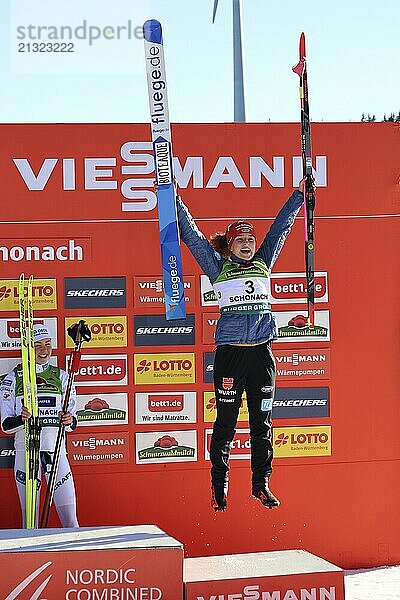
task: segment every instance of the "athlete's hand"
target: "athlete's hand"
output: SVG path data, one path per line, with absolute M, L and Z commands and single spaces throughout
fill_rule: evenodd
M 306 183 L 308 177 L 306 176 L 302 178 L 299 184 L 298 190 L 303 194 L 304 194 L 304 190 Z M 313 177 L 311 177 L 312 188 L 315 193 L 316 188 L 315 181 Z
M 178 197 L 179 195 L 179 188 L 175 175 L 174 178 L 174 182 L 175 192 Z
M 22 409 L 21 415 L 23 422 L 27 421 L 31 416 L 31 414 L 25 406 L 23 406 Z
M 58 414 L 59 414 L 60 422 L 63 426 L 67 426 L 71 425 L 73 418 L 71 413 L 69 412 L 65 412 L 64 414 L 61 410 Z
M 302 194 L 304 193 L 304 189 L 307 178 L 308 177 L 303 177 L 299 183 L 299 185 L 298 189 Z
M 158 186 L 159 188 L 156 178 L 153 182 L 153 185 L 155 193 L 157 194 L 158 190 Z M 179 195 L 178 188 L 178 184 L 175 176 L 174 179 L 174 183 L 176 194 L 177 195 Z

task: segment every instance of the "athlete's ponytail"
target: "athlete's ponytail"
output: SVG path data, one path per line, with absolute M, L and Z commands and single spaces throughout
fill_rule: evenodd
M 218 253 L 224 258 L 229 258 L 231 253 L 228 247 L 227 239 L 225 233 L 218 232 L 210 237 L 210 243 L 214 250 Z

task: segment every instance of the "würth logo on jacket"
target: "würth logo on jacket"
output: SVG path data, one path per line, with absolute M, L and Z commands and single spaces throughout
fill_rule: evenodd
M 231 390 L 233 386 L 234 382 L 234 378 L 223 377 L 222 381 L 222 385 L 223 389 L 227 390 Z
M 233 403 L 235 401 L 237 390 L 233 389 L 234 382 L 234 378 L 224 377 L 222 379 L 222 388 L 218 388 L 218 394 L 220 402 L 229 402 Z

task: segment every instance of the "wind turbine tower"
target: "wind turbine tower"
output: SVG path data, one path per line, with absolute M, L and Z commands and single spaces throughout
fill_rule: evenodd
M 245 97 L 244 86 L 243 63 L 242 35 L 241 28 L 242 0 L 232 0 L 233 10 L 233 54 L 234 76 L 234 122 L 245 122 Z M 213 17 L 213 23 L 214 23 L 219 0 L 214 0 Z

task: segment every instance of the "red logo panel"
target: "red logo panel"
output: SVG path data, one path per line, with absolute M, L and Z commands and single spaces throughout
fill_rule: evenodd
M 286 350 L 274 349 L 274 353 L 276 365 L 277 376 L 278 380 L 330 379 L 330 368 L 331 350 L 327 348 L 319 349 L 306 349 Z
M 161 277 L 136 276 L 138 277 L 134 277 L 134 307 L 152 307 L 156 306 L 163 307 L 164 303 L 164 297 L 163 282 Z M 192 307 L 195 303 L 195 276 L 184 276 L 185 303 L 187 307 Z
M 152 412 L 179 412 L 183 410 L 184 406 L 184 395 L 182 394 L 168 395 L 168 396 L 160 394 L 148 394 L 148 409 Z
M 129 432 L 107 433 L 95 433 L 79 434 L 75 434 L 68 436 L 68 454 L 71 464 L 75 465 L 129 463 Z
M 208 344 L 213 345 L 215 344 L 215 336 L 216 328 L 219 317 L 219 313 L 213 313 L 204 313 L 202 320 L 202 339 L 204 344 Z

